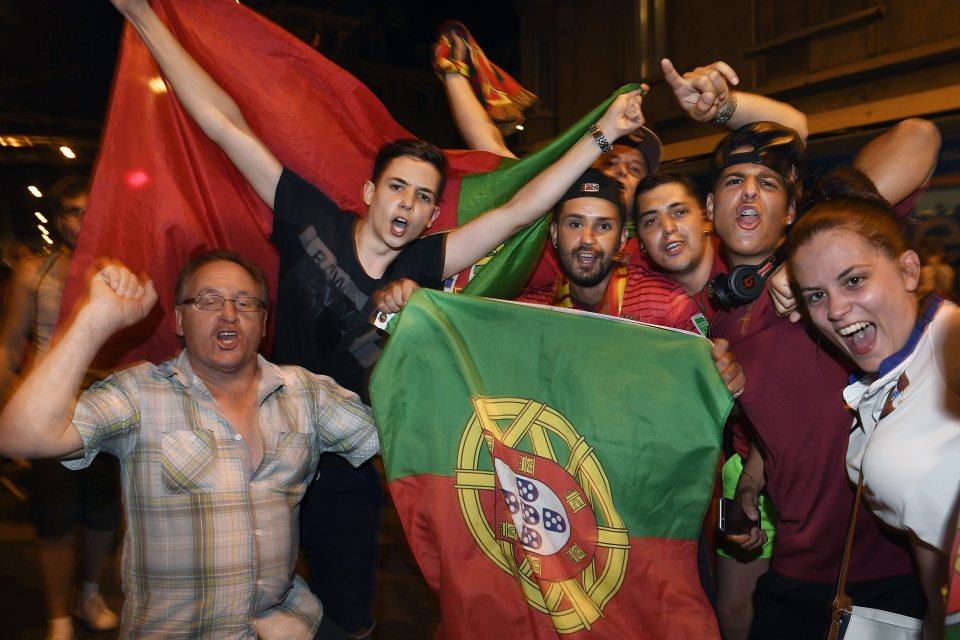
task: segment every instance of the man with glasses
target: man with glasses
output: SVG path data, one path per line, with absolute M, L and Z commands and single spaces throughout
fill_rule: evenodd
M 55 461 L 39 460 L 32 463 L 30 471 L 31 511 L 39 539 L 39 560 L 48 618 L 47 640 L 68 640 L 74 636 L 70 607 L 73 588 L 77 528 L 83 529 L 82 588 L 74 614 L 88 627 L 97 631 L 113 629 L 119 624 L 118 616 L 108 608 L 100 593 L 99 582 L 107 555 L 112 546 L 120 515 L 118 474 L 115 461 L 104 457 L 80 473 L 72 473 Z M 49 349 L 59 315 L 62 294 L 88 202 L 88 180 L 85 176 L 69 175 L 57 182 L 49 192 L 51 222 L 62 242 L 50 255 L 28 258 L 16 267 L 5 302 L 5 312 L 0 330 L 0 399 L 11 384 L 23 360 L 25 371 L 35 364 Z
M 158 298 L 150 281 L 143 283 L 120 265 L 105 266 L 90 282 L 88 297 L 61 340 L 18 389 L 0 416 L 0 454 L 18 457 L 58 457 L 70 468 L 83 468 L 101 453 L 110 453 L 120 460 L 127 526 L 123 567 L 125 602 L 119 636 L 149 638 L 311 638 L 319 630 L 322 605 L 295 572 L 299 502 L 315 474 L 320 453 L 336 452 L 357 466 L 377 452 L 379 444 L 369 407 L 330 379 L 299 368 L 274 366 L 257 353 L 266 325 L 268 295 L 264 272 L 232 252 L 214 251 L 197 256 L 181 270 L 176 286 L 175 323 L 186 347 L 176 357 L 161 364 L 146 363 L 115 373 L 74 399 L 86 366 L 112 334 L 145 318 Z M 317 637 L 345 638 L 340 629 L 323 630 Z

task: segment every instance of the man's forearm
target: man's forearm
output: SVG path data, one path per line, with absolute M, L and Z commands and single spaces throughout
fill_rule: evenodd
M 448 277 L 473 264 L 519 230 L 529 225 L 546 212 L 564 193 L 569 187 L 601 154 L 597 141 L 588 133 L 583 136 L 555 162 L 536 176 L 515 194 L 506 204 L 487 212 L 463 226 L 449 233 L 446 243 L 446 254 L 443 277 Z M 617 97 L 597 123 L 607 141 L 612 141 L 639 127 L 643 122 L 640 100 L 641 92 L 635 91 Z
M 746 124 L 761 121 L 771 121 L 794 129 L 805 143 L 808 133 L 807 118 L 804 113 L 789 105 L 761 95 L 743 92 L 735 92 L 736 109 L 725 126 L 733 131 Z
M 72 427 L 71 420 L 83 377 L 94 357 L 109 336 L 101 322 L 82 310 L 63 337 L 25 378 L 0 415 L 0 454 L 10 457 L 34 458 L 39 457 L 62 457 L 83 449 L 83 444 L 78 432 Z
M 137 31 L 166 78 L 172 86 L 177 98 L 187 112 L 208 137 L 222 149 L 264 202 L 272 209 L 276 187 L 282 168 L 279 162 L 252 132 L 236 102 L 189 54 L 146 2 L 133 4 L 124 14 Z
M 139 35 L 176 93 L 177 97 L 204 132 L 211 138 L 215 137 L 221 117 L 233 122 L 243 122 L 242 114 L 234 101 L 184 49 L 151 8 L 145 3 L 124 14 Z

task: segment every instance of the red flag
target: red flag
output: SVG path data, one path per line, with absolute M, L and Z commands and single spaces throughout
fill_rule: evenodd
M 173 286 L 178 269 L 193 255 L 206 248 L 223 247 L 235 250 L 266 268 L 275 292 L 278 260 L 269 239 L 272 215 L 228 159 L 180 107 L 139 37 L 128 24 L 123 39 L 103 143 L 94 175 L 91 198 L 64 299 L 64 309 L 70 309 L 82 289 L 82 276 L 98 257 L 115 258 L 152 277 L 162 298 L 149 320 L 132 329 L 122 353 L 108 354 L 110 364 L 140 359 L 161 360 L 179 349 L 171 318 Z M 318 186 L 345 210 L 362 212 L 361 186 L 370 177 L 375 154 L 384 143 L 411 135 L 393 120 L 379 100 L 357 79 L 263 17 L 231 0 L 177 0 L 154 0 L 155 10 L 199 64 L 236 100 L 251 127 L 281 162 Z M 436 230 L 456 225 L 460 178 L 466 173 L 493 170 L 502 158 L 485 152 L 447 151 L 451 164 Z

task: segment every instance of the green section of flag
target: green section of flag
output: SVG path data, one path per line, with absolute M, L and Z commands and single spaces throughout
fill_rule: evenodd
M 697 535 L 713 482 L 720 446 L 722 425 L 733 403 L 712 362 L 709 342 L 697 336 L 603 317 L 572 314 L 550 309 L 422 290 L 415 294 L 405 308 L 371 379 L 371 391 L 389 481 L 420 474 L 453 476 L 463 431 L 474 414 L 473 398 L 517 398 L 542 403 L 561 414 L 594 451 L 605 472 L 630 535 L 690 539 Z M 556 433 L 547 433 L 547 441 L 557 461 L 566 466 L 571 447 Z M 490 470 L 490 461 L 480 454 L 477 469 Z M 500 428 L 509 428 L 510 419 L 497 421 Z M 523 440 L 516 447 L 531 452 Z
M 519 161 L 507 160 L 495 171 L 467 176 L 463 179 L 458 206 L 458 224 L 462 225 L 486 211 L 505 203 L 524 185 L 543 170 L 556 161 L 586 133 L 588 128 L 599 119 L 618 94 L 636 89 L 638 84 L 625 85 L 547 146 Z M 508 240 L 462 291 L 468 294 L 504 298 L 510 298 L 516 295 L 531 274 L 543 249 L 550 218 L 546 216 Z M 544 212 L 555 203 L 544 203 Z

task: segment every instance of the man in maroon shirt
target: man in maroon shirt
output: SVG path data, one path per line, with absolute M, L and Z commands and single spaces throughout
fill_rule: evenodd
M 842 468 L 850 419 L 838 394 L 845 384 L 850 364 L 819 346 L 801 326 L 780 319 L 769 296 L 762 295 L 754 300 L 718 312 L 710 328 L 714 335 L 724 337 L 734 345 L 753 384 L 739 400 L 754 429 L 749 453 L 736 492 L 749 516 L 756 512 L 758 492 L 765 489 L 780 513 L 771 569 L 757 581 L 751 638 L 816 638 L 826 633 L 853 495 Z M 803 164 L 803 142 L 793 129 L 763 121 L 740 128 L 722 141 L 715 152 L 711 191 L 706 200 L 706 214 L 720 238 L 728 267 L 759 265 L 777 249 L 796 216 L 796 196 Z M 855 603 L 922 618 L 923 605 L 905 548 L 879 527 L 867 512 L 859 516 L 849 571 L 848 591 Z

